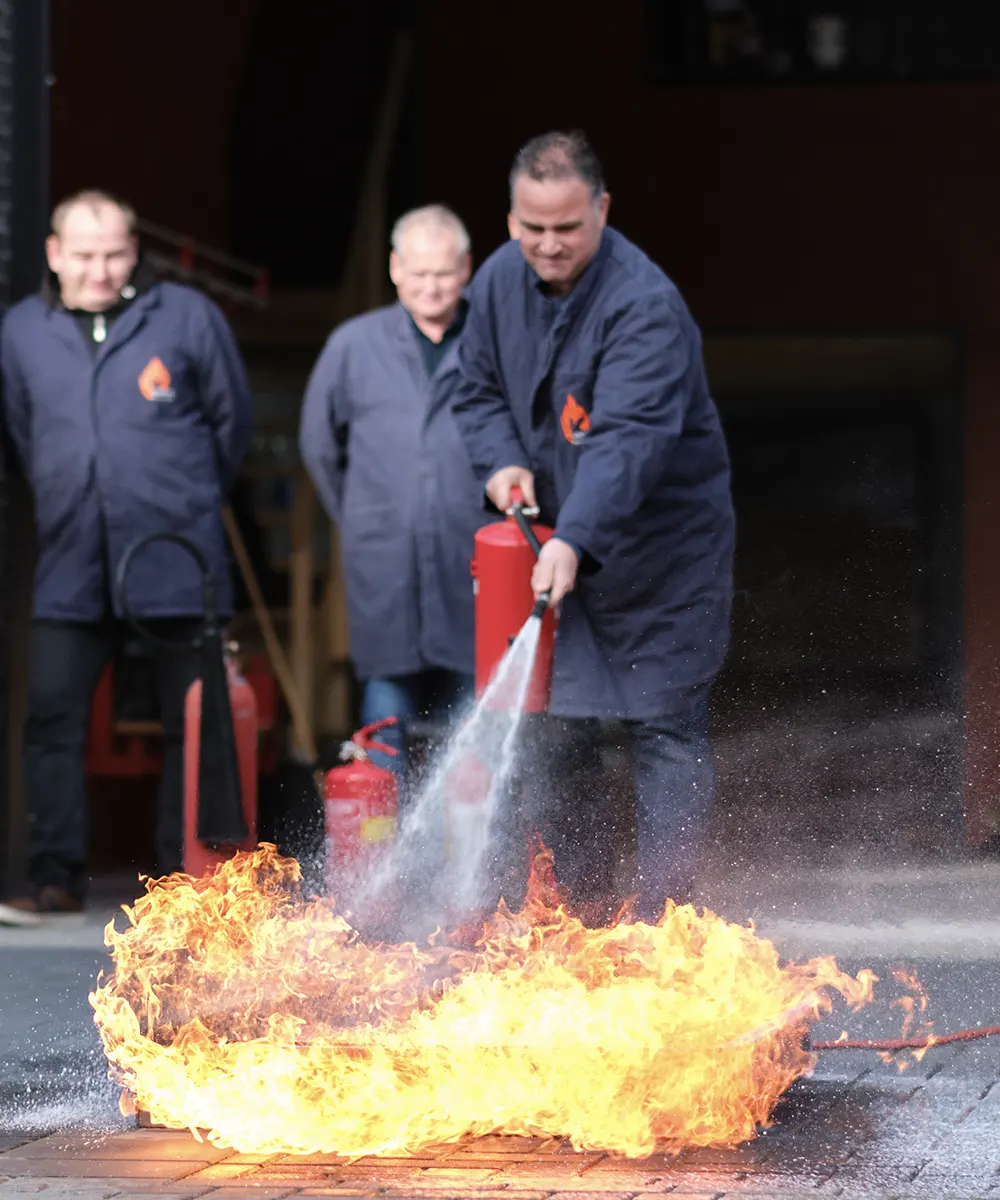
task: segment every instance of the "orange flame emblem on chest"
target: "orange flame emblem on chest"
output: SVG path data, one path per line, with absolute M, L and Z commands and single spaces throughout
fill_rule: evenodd
M 141 393 L 147 401 L 153 401 L 160 394 L 168 390 L 171 384 L 171 376 L 168 370 L 159 357 L 154 357 L 149 361 L 140 374 L 138 381 L 139 388 Z
M 560 426 L 563 434 L 567 441 L 575 445 L 580 444 L 590 429 L 591 423 L 589 414 L 576 399 L 572 394 L 568 394 L 560 415 Z

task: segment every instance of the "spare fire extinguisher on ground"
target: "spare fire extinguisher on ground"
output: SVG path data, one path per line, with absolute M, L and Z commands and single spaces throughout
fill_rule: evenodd
M 341 748 L 342 763 L 326 773 L 324 791 L 326 842 L 326 880 L 328 891 L 343 905 L 350 906 L 354 898 L 352 894 L 360 885 L 372 881 L 380 863 L 393 844 L 398 828 L 398 782 L 396 773 L 371 761 L 372 749 L 395 757 L 396 749 L 377 741 L 372 737 L 380 730 L 396 723 L 396 717 L 391 717 L 362 728 Z
M 237 673 L 234 662 L 227 662 L 219 623 L 214 576 L 204 555 L 190 540 L 174 533 L 155 533 L 139 539 L 126 550 L 116 571 L 116 587 L 122 611 L 139 634 L 149 643 L 174 651 L 194 649 L 200 650 L 200 676 L 190 685 L 185 704 L 184 779 L 184 871 L 200 876 L 239 850 L 256 847 L 258 735 L 256 701 L 250 685 Z M 194 558 L 202 574 L 203 625 L 195 641 L 182 643 L 162 639 L 148 630 L 129 612 L 126 581 L 133 561 L 144 548 L 159 540 L 175 544 Z

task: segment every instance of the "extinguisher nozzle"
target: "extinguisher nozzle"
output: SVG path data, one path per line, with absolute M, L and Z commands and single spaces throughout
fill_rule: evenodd
M 532 612 L 532 616 L 541 619 L 544 615 L 549 606 L 551 596 L 551 592 L 544 592 L 536 600 Z

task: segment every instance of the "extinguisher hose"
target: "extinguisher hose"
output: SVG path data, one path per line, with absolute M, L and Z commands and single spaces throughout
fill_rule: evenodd
M 516 502 L 511 507 L 510 514 L 528 543 L 537 558 L 541 552 L 542 546 L 530 522 L 525 514 L 523 504 Z
M 200 652 L 201 703 L 198 764 L 197 839 L 210 847 L 238 845 L 247 838 L 249 830 L 243 807 L 242 790 L 222 634 L 219 619 L 215 580 L 210 564 L 199 548 L 187 538 L 171 532 L 159 532 L 140 537 L 127 548 L 118 564 L 115 575 L 115 586 L 122 613 L 141 638 L 155 646 L 175 652 L 195 649 Z M 139 622 L 129 606 L 127 592 L 128 575 L 137 555 L 154 542 L 167 542 L 176 545 L 194 559 L 201 573 L 203 614 L 201 632 L 188 640 L 163 639 Z
M 510 511 L 511 516 L 537 558 L 541 553 L 542 545 L 524 511 L 524 506 L 519 502 L 515 502 Z M 537 596 L 532 612 L 532 616 L 541 619 L 548 608 L 551 597 L 551 592 L 547 591 Z
M 115 576 L 115 589 L 123 615 L 128 623 L 143 640 L 162 648 L 178 651 L 201 647 L 207 637 L 221 636 L 218 620 L 218 610 L 214 575 L 206 558 L 198 546 L 182 535 L 165 532 L 149 534 L 138 539 L 128 546 L 119 561 Z M 196 562 L 202 577 L 203 626 L 201 633 L 188 640 L 165 639 L 152 632 L 137 619 L 129 606 L 127 590 L 128 577 L 136 556 L 154 542 L 168 542 L 178 546 L 192 557 Z

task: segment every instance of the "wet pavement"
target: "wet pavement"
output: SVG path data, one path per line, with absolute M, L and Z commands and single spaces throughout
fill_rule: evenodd
M 118 1198 L 155 1195 L 273 1200 L 288 1196 L 415 1196 L 607 1198 L 667 1193 L 673 1200 L 742 1197 L 987 1198 L 1000 1198 L 1000 1038 L 937 1048 L 903 1072 L 869 1051 L 843 1050 L 820 1052 L 814 1073 L 793 1086 L 775 1113 L 774 1126 L 746 1145 L 631 1161 L 574 1152 L 558 1139 L 488 1137 L 436 1148 L 414 1157 L 252 1156 L 217 1149 L 184 1132 L 140 1129 L 117 1113 L 117 1090 L 108 1082 L 86 995 L 103 964 L 102 927 L 113 911 L 99 906 L 84 916 L 53 918 L 31 929 L 0 929 L 0 1200 L 15 1196 Z M 867 966 L 888 981 L 891 967 L 903 962 L 915 968 L 931 997 L 930 1015 L 938 1033 L 1000 1022 L 1000 866 L 985 861 L 899 867 L 871 864 L 836 870 L 783 871 L 777 863 L 705 875 L 704 901 L 734 921 L 753 917 L 789 958 L 832 952 L 847 971 Z M 854 1015 L 841 1010 L 813 1028 L 814 1040 L 834 1039 L 846 1027 L 853 1037 L 898 1037 L 902 1016 L 885 1001 Z
M 288 1196 L 505 1197 L 511 1200 L 622 1198 L 665 1193 L 675 1200 L 733 1197 L 1000 1200 L 1000 1038 L 934 1048 L 903 1072 L 868 1050 L 821 1051 L 812 1075 L 795 1083 L 777 1109 L 773 1125 L 750 1143 L 628 1162 L 600 1153 L 578 1154 L 557 1138 L 487 1137 L 435 1148 L 414 1157 L 254 1156 L 217 1149 L 185 1132 L 142 1129 L 119 1114 L 86 997 L 105 959 L 102 928 L 129 894 L 130 880 L 103 880 L 86 915 L 51 918 L 29 928 L 0 928 L 0 1200 L 18 1196 L 112 1198 L 149 1197 L 275 1200 Z M 751 921 L 791 960 L 832 953 L 845 971 L 870 967 L 887 982 L 895 965 L 912 967 L 927 990 L 936 1033 L 1000 1024 L 1000 863 L 961 850 L 954 720 L 935 712 L 880 717 L 814 701 L 809 721 L 790 709 L 769 711 L 748 731 L 722 730 L 717 742 L 721 789 L 698 899 L 731 921 Z M 840 1009 L 813 1027 L 813 1040 L 899 1036 L 902 1014 L 888 1002 L 900 989 L 878 985 L 875 1003 L 856 1015 Z

